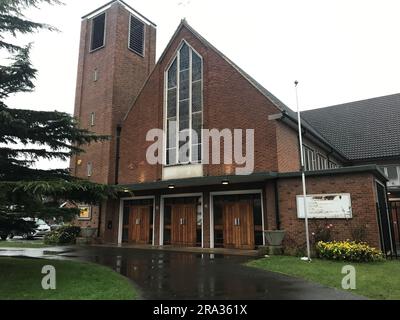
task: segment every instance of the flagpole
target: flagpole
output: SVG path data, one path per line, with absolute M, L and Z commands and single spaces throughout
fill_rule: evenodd
M 298 121 L 299 141 L 300 146 L 301 166 L 302 179 L 303 197 L 305 221 L 306 240 L 307 246 L 307 256 L 303 260 L 311 261 L 310 242 L 309 233 L 308 216 L 307 201 L 306 203 L 307 195 L 306 184 L 305 167 L 305 163 L 303 143 L 302 132 L 301 117 L 299 105 L 298 90 L 298 86 L 299 82 L 295 81 L 296 98 L 297 110 Z

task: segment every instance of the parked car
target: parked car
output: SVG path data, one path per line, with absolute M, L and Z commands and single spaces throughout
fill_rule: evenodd
M 56 223 L 58 224 L 50 224 L 51 231 L 58 230 L 64 226 L 64 224 L 60 223 Z
M 8 237 L 13 238 L 16 234 L 27 238 L 29 234 L 33 233 L 37 226 L 36 221 L 27 221 L 11 215 L 8 219 L 2 219 L 0 226 L 0 236 L 1 240 L 6 240 Z
M 44 221 L 40 219 L 35 219 L 35 221 L 37 225 L 37 227 L 34 232 L 32 236 L 35 237 L 43 237 L 49 233 L 51 232 L 51 227 Z
M 49 233 L 51 232 L 51 228 L 44 220 L 35 218 L 36 219 L 28 218 L 23 218 L 24 221 L 31 222 L 29 221 L 35 222 L 36 226 L 31 232 L 27 233 L 16 232 L 12 232 L 8 235 L 11 240 L 14 236 L 21 236 L 27 239 L 32 239 L 36 237 L 43 237 Z

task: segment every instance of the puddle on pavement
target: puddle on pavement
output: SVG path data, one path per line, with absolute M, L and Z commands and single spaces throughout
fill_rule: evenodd
M 241 264 L 248 260 L 247 258 L 209 254 L 197 254 L 162 252 L 148 252 L 134 251 L 119 254 L 96 254 L 81 256 L 82 260 L 98 263 L 110 267 L 119 273 L 133 280 L 141 290 L 143 298 L 156 299 L 175 299 L 180 298 L 191 299 L 229 298 L 226 292 L 232 292 L 232 299 L 237 292 L 241 297 L 246 296 L 252 297 L 263 295 L 266 289 L 258 281 L 247 281 L 245 287 L 242 279 L 235 276 L 236 270 L 242 268 Z

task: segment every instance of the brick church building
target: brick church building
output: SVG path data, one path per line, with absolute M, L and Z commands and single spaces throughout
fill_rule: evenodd
M 85 146 L 86 152 L 71 159 L 71 170 L 74 175 L 95 182 L 121 186 L 127 190 L 126 195 L 88 208 L 75 222 L 83 227 L 97 228 L 99 239 L 105 243 L 218 248 L 253 249 L 265 245 L 264 230 L 286 230 L 284 245 L 288 248 L 303 248 L 305 243 L 304 213 L 300 208 L 302 189 L 300 174 L 300 153 L 296 114 L 198 33 L 183 19 L 156 63 L 156 25 L 122 1 L 113 1 L 83 17 L 82 22 L 75 108 L 75 115 L 82 127 L 98 134 L 109 135 L 110 140 Z M 374 121 L 368 124 L 369 130 L 364 130 L 366 118 L 374 116 L 373 111 L 351 115 L 352 107 L 346 105 L 304 112 L 303 129 L 307 191 L 310 196 L 310 229 L 315 235 L 323 228 L 331 228 L 335 240 L 355 239 L 362 236 L 365 241 L 388 252 L 395 250 L 397 222 L 388 205 L 387 172 L 378 166 L 400 163 L 400 131 L 394 129 L 385 143 L 381 142 L 386 132 L 373 131 L 381 124 Z M 206 160 L 204 140 L 188 138 L 188 151 L 181 152 L 179 134 L 189 128 L 201 137 L 203 129 L 254 130 L 254 168 L 248 174 L 236 174 L 244 163 L 219 164 Z M 156 142 L 147 135 L 154 129 L 160 129 L 176 138 L 162 142 L 161 163 L 151 163 L 146 156 L 150 147 Z M 400 96 L 388 96 L 382 108 L 394 108 L 388 118 L 399 123 Z M 360 134 L 375 135 L 373 141 L 357 136 L 357 122 L 361 121 Z M 230 145 L 221 140 L 219 154 L 223 157 Z M 396 189 L 390 193 L 396 199 Z M 346 124 L 346 119 L 350 121 L 350 130 Z

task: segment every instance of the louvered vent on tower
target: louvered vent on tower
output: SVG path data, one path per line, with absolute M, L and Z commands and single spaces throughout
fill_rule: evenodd
M 103 13 L 92 19 L 92 24 L 91 43 L 90 51 L 94 51 L 103 47 L 104 47 L 105 43 L 105 31 L 106 19 L 106 15 L 107 14 Z
M 135 17 L 131 15 L 130 23 L 129 44 L 129 49 L 142 56 L 144 56 L 144 40 L 145 26 L 143 22 L 139 20 Z

